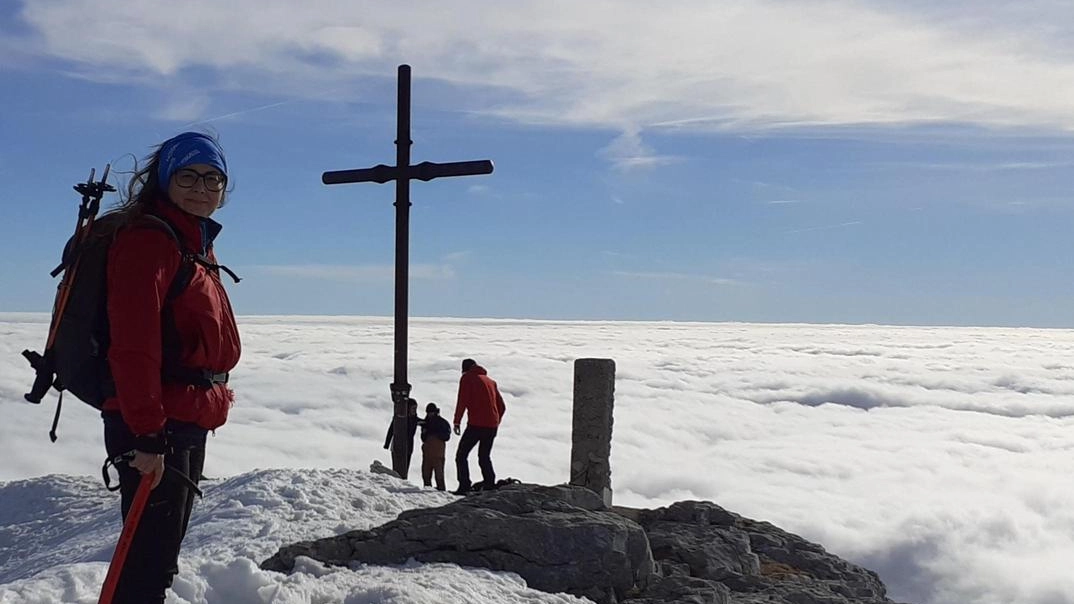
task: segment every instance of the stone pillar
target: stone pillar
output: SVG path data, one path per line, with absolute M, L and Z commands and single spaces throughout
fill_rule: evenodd
M 615 371 L 614 359 L 575 359 L 574 372 L 573 415 L 570 484 L 585 487 L 602 496 L 605 505 L 611 506 L 612 498 L 610 460 L 613 414 Z

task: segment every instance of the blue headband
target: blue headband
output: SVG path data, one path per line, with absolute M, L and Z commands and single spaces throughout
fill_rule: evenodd
M 226 176 L 227 172 L 226 161 L 221 148 L 212 138 L 204 134 L 196 132 L 184 132 L 164 142 L 161 146 L 159 153 L 158 178 L 162 190 L 167 190 L 172 175 L 179 169 L 196 164 L 205 164 L 214 167 Z

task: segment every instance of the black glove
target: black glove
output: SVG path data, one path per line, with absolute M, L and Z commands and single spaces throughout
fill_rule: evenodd
M 153 434 L 149 435 L 136 436 L 134 439 L 134 449 L 142 452 L 154 454 L 164 454 L 167 449 L 167 443 L 164 434 Z

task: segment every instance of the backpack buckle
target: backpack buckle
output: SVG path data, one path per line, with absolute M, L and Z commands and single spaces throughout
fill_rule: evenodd
M 229 380 L 229 372 L 215 373 L 207 369 L 199 370 L 199 374 L 194 384 L 196 386 L 207 390 L 218 384 L 227 384 Z

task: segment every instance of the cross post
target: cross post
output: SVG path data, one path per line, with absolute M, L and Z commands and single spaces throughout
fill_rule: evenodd
M 323 172 L 321 181 L 326 185 L 362 182 L 375 182 L 381 184 L 394 180 L 396 184 L 395 291 L 394 322 L 394 377 L 390 389 L 394 407 L 392 450 L 393 470 L 405 479 L 408 475 L 409 459 L 407 447 L 412 445 L 407 426 L 407 402 L 410 396 L 411 386 L 408 382 L 407 366 L 408 318 L 409 220 L 410 198 L 410 179 L 426 181 L 442 177 L 489 174 L 493 172 L 493 163 L 488 160 L 442 163 L 425 162 L 410 166 L 410 137 L 411 67 L 405 64 L 398 67 L 397 134 L 395 142 L 397 154 L 396 166 L 379 165 L 370 168 Z

